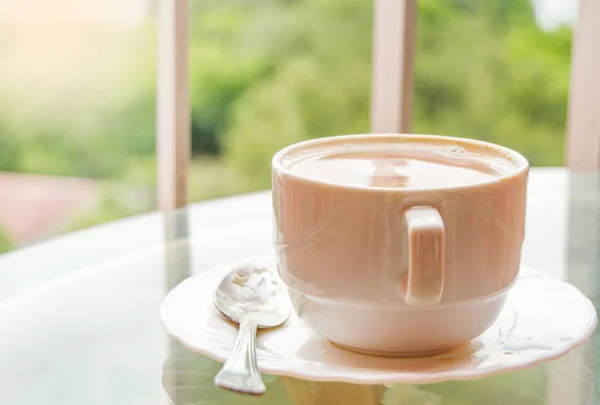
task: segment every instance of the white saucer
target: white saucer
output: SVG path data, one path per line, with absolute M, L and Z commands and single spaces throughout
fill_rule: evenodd
M 366 384 L 429 383 L 447 380 L 464 380 L 482 378 L 501 372 L 514 371 L 563 356 L 590 337 L 597 324 L 596 312 L 590 300 L 574 287 L 542 272 L 523 266 L 518 280 L 509 294 L 506 306 L 495 324 L 482 335 L 463 347 L 441 355 L 417 358 L 387 358 L 357 354 L 332 345 L 315 335 L 293 314 L 285 325 L 277 329 L 260 331 L 257 338 L 259 367 L 263 373 L 293 377 L 316 381 L 335 381 Z M 275 269 L 274 257 L 258 257 L 213 268 L 184 281 L 171 291 L 162 303 L 161 320 L 169 335 L 189 349 L 221 362 L 228 358 L 237 335 L 237 326 L 227 321 L 214 307 L 212 299 L 214 290 L 224 275 L 236 266 L 251 264 Z

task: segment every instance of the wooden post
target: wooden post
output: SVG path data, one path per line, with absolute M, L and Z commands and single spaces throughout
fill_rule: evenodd
M 158 207 L 162 210 L 170 210 L 184 207 L 187 203 L 187 172 L 190 156 L 190 114 L 188 80 L 188 13 L 189 7 L 188 0 L 159 0 L 158 9 L 158 67 L 157 90 L 157 173 Z
M 566 165 L 572 169 L 595 169 L 600 167 L 600 46 L 598 42 L 600 35 L 600 0 L 580 0 L 578 21 L 574 30 L 572 53 L 566 148 Z
M 413 91 L 413 70 L 416 42 L 417 7 L 416 0 L 375 0 L 374 7 L 374 30 L 371 117 L 371 132 L 376 133 L 410 133 L 411 122 Z

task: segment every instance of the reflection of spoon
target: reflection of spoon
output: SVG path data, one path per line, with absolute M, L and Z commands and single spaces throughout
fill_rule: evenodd
M 266 389 L 257 366 L 255 341 L 257 327 L 262 328 L 273 328 L 282 324 L 288 319 L 291 310 L 289 300 L 284 286 L 272 272 L 262 268 L 244 267 L 232 271 L 223 278 L 214 295 L 214 303 L 218 310 L 231 320 L 240 324 L 237 340 L 231 355 L 214 379 L 215 385 L 230 390 L 242 393 L 257 395 L 263 395 Z

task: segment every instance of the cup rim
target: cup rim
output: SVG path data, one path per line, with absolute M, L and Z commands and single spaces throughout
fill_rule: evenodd
M 418 193 L 426 191 L 441 191 L 478 189 L 506 182 L 508 180 L 518 178 L 529 171 L 529 162 L 523 155 L 509 148 L 489 142 L 467 138 L 440 135 L 393 133 L 367 133 L 363 134 L 352 134 L 332 136 L 307 140 L 292 144 L 280 150 L 272 157 L 272 171 L 309 183 L 347 190 L 354 190 L 405 194 L 412 193 Z M 507 174 L 483 181 L 471 183 L 454 185 L 422 188 L 394 188 L 374 186 L 366 186 L 336 183 L 318 180 L 293 172 L 282 164 L 282 159 L 291 152 L 297 149 L 326 142 L 342 142 L 346 140 L 358 140 L 367 139 L 370 137 L 387 138 L 391 140 L 396 139 L 409 139 L 434 141 L 438 140 L 445 143 L 456 142 L 491 149 L 503 154 L 514 163 L 515 170 Z

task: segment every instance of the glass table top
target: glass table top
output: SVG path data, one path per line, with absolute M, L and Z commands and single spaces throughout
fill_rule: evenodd
M 417 405 L 523 404 L 576 405 L 600 403 L 598 353 L 599 331 L 587 343 L 561 359 L 524 370 L 475 381 L 441 383 L 426 385 L 367 386 L 335 383 L 317 383 L 264 375 L 268 393 L 263 398 L 245 397 L 214 388 L 212 380 L 220 365 L 200 355 L 191 353 L 167 337 L 159 320 L 159 309 L 165 295 L 181 281 L 216 264 L 271 251 L 271 213 L 269 193 L 263 192 L 196 204 L 178 212 L 146 214 L 74 233 L 0 256 L 0 404 L 87 404 L 295 404 L 370 404 Z M 526 237 L 523 249 L 523 262 L 574 284 L 593 300 L 598 310 L 600 302 L 600 172 L 570 172 L 564 168 L 532 169 L 529 186 Z

